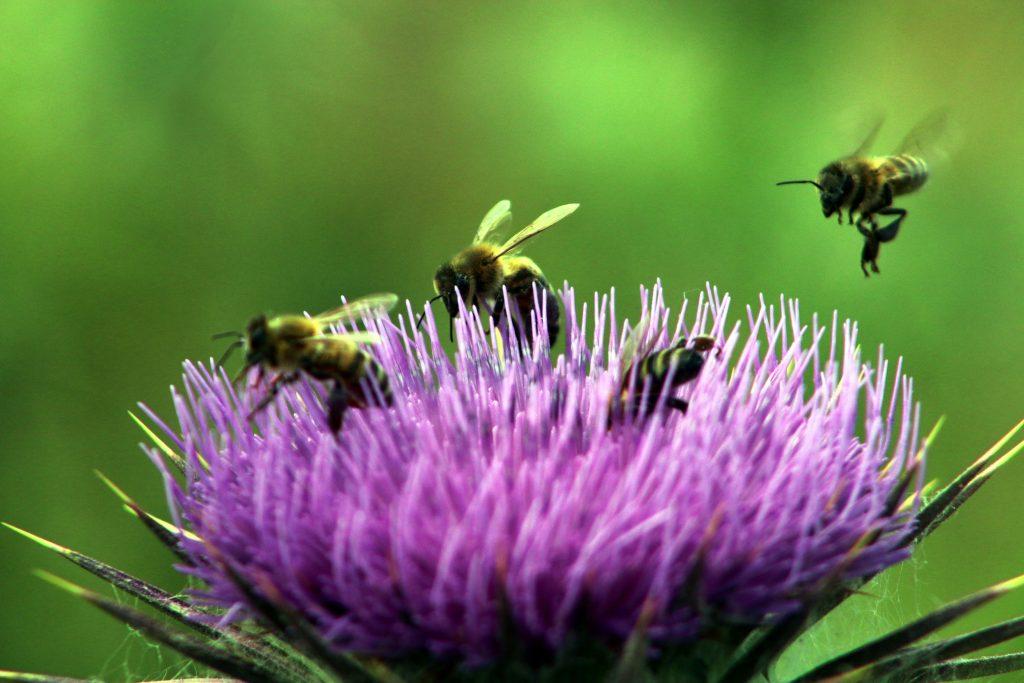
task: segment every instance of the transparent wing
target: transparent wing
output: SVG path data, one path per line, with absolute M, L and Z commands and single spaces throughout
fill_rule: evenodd
M 578 208 L 579 204 L 575 203 L 559 206 L 544 213 L 527 226 L 514 235 L 501 246 L 498 256 L 505 254 L 515 249 L 524 242 L 549 228 L 571 214 Z
M 362 317 L 368 315 L 385 313 L 393 308 L 397 304 L 398 296 L 391 293 L 378 293 L 359 298 L 332 310 L 320 314 L 314 317 L 320 324 L 327 324 L 345 321 L 357 320 Z
M 945 144 L 949 128 L 950 119 L 948 109 L 942 108 L 932 112 L 911 129 L 898 148 L 897 152 L 901 154 L 909 154 L 928 158 L 935 156 L 940 143 Z
M 474 245 L 485 241 L 490 236 L 496 233 L 503 227 L 510 223 L 512 216 L 510 209 L 512 203 L 508 200 L 501 200 L 495 206 L 490 209 L 481 222 L 473 241 Z
M 377 334 L 369 332 L 355 332 L 351 333 L 333 334 L 331 333 L 311 336 L 302 339 L 303 342 L 310 341 L 324 340 L 335 341 L 343 341 L 361 344 L 376 344 L 380 342 L 380 338 Z
M 642 340 L 646 336 L 649 326 L 649 319 L 645 314 L 638 322 L 635 327 L 631 330 L 622 347 L 619 354 L 620 362 L 620 375 L 622 380 L 625 380 L 633 364 L 640 354 L 640 348 Z
M 860 145 L 855 149 L 853 153 L 849 155 L 853 157 L 865 155 L 874 143 L 881 128 L 884 122 L 884 117 L 879 115 Z

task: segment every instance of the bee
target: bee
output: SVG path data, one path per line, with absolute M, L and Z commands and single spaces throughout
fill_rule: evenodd
M 465 306 L 481 306 L 491 314 L 497 325 L 506 313 L 514 324 L 528 319 L 527 314 L 534 309 L 534 284 L 543 293 L 547 314 L 547 332 L 549 343 L 553 344 L 559 331 L 559 316 L 556 298 L 542 271 L 533 260 L 517 254 L 517 250 L 524 242 L 551 227 L 574 212 L 580 204 L 566 204 L 547 211 L 500 245 L 491 241 L 498 231 L 511 222 L 510 202 L 502 199 L 484 216 L 471 245 L 440 266 L 435 273 L 433 283 L 436 295 L 430 301 L 442 300 L 450 319 L 458 318 L 460 297 Z M 507 289 L 509 301 L 504 301 L 503 286 Z M 417 323 L 417 328 L 424 320 L 422 314 Z
M 316 316 L 286 315 L 271 317 L 261 314 L 251 319 L 245 332 L 229 332 L 218 334 L 214 338 L 235 337 L 218 363 L 223 364 L 236 348 L 245 348 L 245 363 L 236 381 L 253 367 L 258 367 L 260 381 L 265 370 L 277 371 L 267 393 L 249 413 L 250 418 L 270 404 L 282 387 L 299 379 L 302 374 L 332 384 L 327 400 L 328 426 L 334 434 L 340 430 L 346 409 L 350 407 L 366 407 L 368 399 L 362 380 L 371 377 L 375 379 L 384 405 L 391 405 L 392 399 L 388 377 L 381 365 L 359 346 L 379 342 L 377 335 L 367 332 L 333 333 L 330 324 L 354 321 L 365 315 L 385 312 L 394 307 L 398 299 L 395 294 L 375 294 L 355 300 L 335 309 Z
M 894 241 L 908 212 L 904 209 L 893 206 L 894 198 L 920 190 L 929 178 L 929 164 L 921 157 L 925 144 L 939 136 L 946 126 L 946 115 L 944 111 L 934 113 L 915 126 L 906 137 L 895 155 L 874 157 L 866 155 L 882 124 L 876 124 L 860 146 L 851 154 L 828 164 L 820 171 L 815 180 L 794 180 L 781 182 L 776 185 L 799 184 L 812 184 L 819 192 L 823 215 L 828 218 L 835 214 L 842 225 L 843 210 L 847 211 L 849 224 L 855 225 L 865 240 L 861 256 L 861 268 L 865 276 L 869 276 L 868 265 L 875 274 L 880 272 L 877 263 L 881 244 Z M 883 227 L 879 227 L 877 216 L 893 216 L 893 220 Z
M 717 348 L 717 339 L 708 335 L 698 335 L 689 340 L 682 338 L 670 347 L 641 352 L 640 346 L 647 328 L 643 320 L 631 332 L 624 345 L 621 355 L 621 381 L 616 409 L 614 405 L 611 413 L 648 414 L 655 409 L 665 389 L 673 390 L 696 379 L 704 368 L 707 352 Z M 685 414 L 690 402 L 670 394 L 665 399 L 664 405 Z

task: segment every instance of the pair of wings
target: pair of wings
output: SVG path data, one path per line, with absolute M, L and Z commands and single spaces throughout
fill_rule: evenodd
M 935 147 L 945 135 L 949 126 L 949 113 L 947 109 L 940 109 L 932 112 L 913 127 L 905 137 L 896 150 L 895 154 L 911 154 L 917 156 L 928 156 L 935 151 Z M 863 141 L 853 153 L 848 156 L 855 157 L 865 155 L 874 142 L 883 124 L 883 120 L 880 116 Z
M 518 248 L 522 243 L 549 228 L 571 214 L 580 206 L 577 202 L 560 206 L 543 213 L 528 225 L 501 244 L 497 256 L 501 256 Z M 477 231 L 472 244 L 476 245 L 486 241 L 492 241 L 494 237 L 511 222 L 512 216 L 510 209 L 511 205 L 510 200 L 501 200 L 487 212 Z
M 398 296 L 391 293 L 379 293 L 365 296 L 346 303 L 341 306 L 314 316 L 313 319 L 322 326 L 340 323 L 355 322 L 365 317 L 384 314 L 391 310 L 398 303 Z M 343 339 L 350 342 L 372 344 L 379 342 L 379 336 L 375 333 L 363 331 L 357 331 L 338 334 L 334 333 L 321 334 L 305 338 L 304 341 L 310 340 Z

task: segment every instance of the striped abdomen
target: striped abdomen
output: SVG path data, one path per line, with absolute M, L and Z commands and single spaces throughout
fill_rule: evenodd
M 504 278 L 503 285 L 507 291 L 510 301 L 516 303 L 516 310 L 513 312 L 507 302 L 503 301 L 501 294 L 495 306 L 497 322 L 500 322 L 501 316 L 506 313 L 512 316 L 512 323 L 528 344 L 532 344 L 532 330 L 530 314 L 535 309 L 534 284 L 537 284 L 538 296 L 544 298 L 540 301 L 546 310 L 545 320 L 549 345 L 554 345 L 560 330 L 560 314 L 558 306 L 558 300 L 539 267 L 529 257 L 508 257 L 504 264 Z M 518 330 L 520 323 L 526 329 Z
M 885 157 L 879 168 L 879 172 L 892 188 L 894 195 L 906 194 L 917 190 L 925 183 L 928 177 L 928 166 L 922 158 L 910 155 L 903 154 Z
M 693 380 L 699 375 L 704 363 L 704 356 L 691 348 L 674 347 L 651 353 L 642 359 L 637 369 L 636 382 L 642 388 L 644 382 L 650 381 L 649 387 L 652 393 L 661 391 L 671 371 L 674 367 L 671 380 L 674 387 Z
M 362 380 L 374 378 L 386 404 L 390 405 L 392 398 L 388 376 L 382 366 L 353 342 L 343 338 L 335 339 L 315 339 L 309 342 L 303 360 L 302 368 L 313 377 L 323 380 L 332 379 L 343 384 L 353 400 L 349 402 L 354 405 L 365 405 L 367 397 L 362 386 Z

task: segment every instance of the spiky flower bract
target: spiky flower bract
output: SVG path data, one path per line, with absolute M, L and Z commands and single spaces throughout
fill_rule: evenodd
M 532 348 L 520 349 L 510 332 L 490 333 L 472 311 L 458 318 L 458 349 L 453 362 L 445 354 L 432 318 L 422 336 L 404 318 L 366 321 L 382 338 L 372 351 L 390 375 L 395 405 L 350 411 L 338 438 L 325 427 L 320 387 L 311 383 L 286 392 L 249 426 L 248 407 L 259 399 L 259 388 L 239 394 L 220 368 L 189 363 L 175 400 L 180 428 L 166 430 L 188 461 L 185 484 L 167 478 L 177 516 L 200 540 L 182 540 L 208 601 L 238 616 L 261 616 L 253 591 L 282 605 L 306 622 L 333 648 L 391 659 L 425 653 L 479 666 L 503 657 L 513 642 L 542 658 L 583 637 L 620 648 L 642 619 L 652 652 L 693 641 L 725 625 L 748 628 L 799 609 L 822 586 L 871 575 L 907 556 L 913 509 L 902 504 L 922 474 L 917 414 L 908 378 L 882 358 L 864 360 L 854 323 L 803 321 L 794 300 L 747 310 L 742 322 L 729 322 L 729 298 L 710 288 L 690 311 L 671 316 L 659 285 L 642 295 L 642 349 L 666 348 L 681 338 L 706 333 L 721 340 L 721 354 L 711 354 L 699 378 L 681 389 L 691 409 L 609 419 L 624 380 L 621 351 L 631 326 L 616 319 L 613 295 L 580 306 L 570 288 L 563 295 L 567 321 L 565 354 L 553 355 L 539 337 Z

